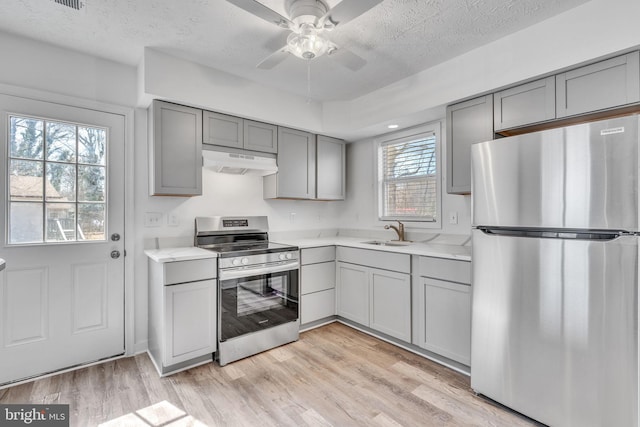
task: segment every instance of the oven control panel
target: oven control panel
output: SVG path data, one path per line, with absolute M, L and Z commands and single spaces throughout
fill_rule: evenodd
M 256 265 L 283 262 L 298 261 L 298 250 L 294 251 L 287 251 L 283 252 L 259 254 L 224 258 L 219 258 L 219 268 L 221 269 Z

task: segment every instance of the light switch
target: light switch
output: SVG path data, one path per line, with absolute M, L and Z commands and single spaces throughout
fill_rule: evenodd
M 453 211 L 449 212 L 449 223 L 452 224 L 457 224 L 458 222 L 458 214 L 456 211 Z
M 162 224 L 162 213 L 158 212 L 146 212 L 145 214 L 144 225 L 146 227 L 160 227 Z

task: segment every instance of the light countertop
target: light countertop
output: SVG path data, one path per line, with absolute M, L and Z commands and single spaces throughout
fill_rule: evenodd
M 217 258 L 217 253 L 212 251 L 195 247 L 179 247 L 175 248 L 155 249 L 144 250 L 144 252 L 148 257 L 156 262 L 162 263 L 180 261 L 199 259 L 213 258 Z
M 398 246 L 383 246 L 363 243 L 377 239 L 362 237 L 353 237 L 335 236 L 333 237 L 307 238 L 297 239 L 282 239 L 274 240 L 278 243 L 290 244 L 303 248 L 309 248 L 333 245 L 398 253 L 460 260 L 465 261 L 471 261 L 471 246 L 452 244 L 421 242 L 414 242 L 410 245 Z

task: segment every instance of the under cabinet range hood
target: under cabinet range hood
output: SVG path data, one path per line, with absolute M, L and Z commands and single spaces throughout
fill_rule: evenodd
M 271 157 L 245 153 L 216 151 L 203 148 L 202 152 L 203 160 L 203 167 L 217 172 L 240 175 L 249 174 L 264 176 L 276 173 L 278 169 L 275 157 Z

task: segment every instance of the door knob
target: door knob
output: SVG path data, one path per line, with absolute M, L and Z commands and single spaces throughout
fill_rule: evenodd
M 111 240 L 114 241 L 119 241 L 120 239 L 120 235 L 117 233 L 113 233 L 111 236 Z
M 118 259 L 120 256 L 120 251 L 116 250 L 113 250 L 110 254 L 111 258 L 116 259 Z

